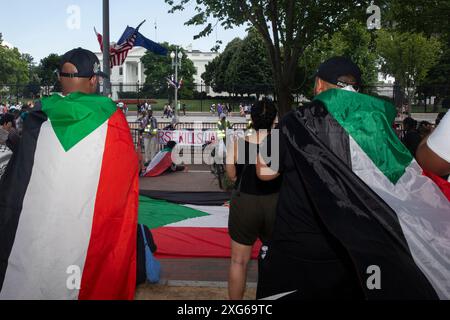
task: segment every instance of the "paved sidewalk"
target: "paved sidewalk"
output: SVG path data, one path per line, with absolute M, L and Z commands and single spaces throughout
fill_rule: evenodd
M 136 300 L 228 300 L 227 286 L 228 270 L 230 262 L 229 259 L 213 259 L 160 259 L 162 271 L 160 284 L 145 284 L 138 287 L 136 294 Z M 249 300 L 254 300 L 256 296 L 257 266 L 257 261 L 253 260 L 249 263 L 247 282 L 247 287 L 244 299 Z

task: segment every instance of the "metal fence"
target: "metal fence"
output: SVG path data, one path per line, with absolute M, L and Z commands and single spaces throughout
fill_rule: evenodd
M 211 130 L 217 130 L 217 122 L 184 122 L 182 123 L 178 123 L 174 126 L 176 130 L 185 130 L 189 131 L 198 130 L 204 131 Z M 135 147 L 137 147 L 139 143 L 140 135 L 140 126 L 139 122 L 128 122 Z M 233 123 L 233 129 L 242 130 L 246 130 L 247 124 L 245 123 Z M 161 130 L 165 128 L 171 124 L 171 122 L 158 122 L 158 129 Z M 159 149 L 163 148 L 162 144 Z M 142 143 L 140 148 L 143 148 Z

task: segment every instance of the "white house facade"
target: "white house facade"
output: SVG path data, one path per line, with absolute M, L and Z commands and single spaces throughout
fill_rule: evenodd
M 141 61 L 141 59 L 147 51 L 145 48 L 139 47 L 131 49 L 123 65 L 119 67 L 115 66 L 111 71 L 112 97 L 114 100 L 118 100 L 118 93 L 126 91 L 131 92 L 137 92 L 138 88 L 145 82 L 145 68 Z M 205 70 L 206 65 L 220 54 L 216 52 L 204 52 L 197 50 L 193 50 L 189 46 L 185 51 L 188 58 L 193 62 L 196 72 L 194 75 L 194 82 L 196 86 L 196 91 L 203 92 L 211 96 L 215 96 L 220 94 L 214 92 L 209 86 L 205 86 L 203 80 L 201 79 L 201 75 Z M 103 65 L 103 56 L 101 52 L 96 53 L 96 54 L 100 61 L 101 65 Z

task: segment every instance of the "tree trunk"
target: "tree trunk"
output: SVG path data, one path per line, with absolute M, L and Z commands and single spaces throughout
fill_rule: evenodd
M 278 109 L 278 110 L 280 118 L 281 117 L 287 113 L 292 110 L 293 99 L 290 88 L 281 84 L 281 85 L 277 86 Z

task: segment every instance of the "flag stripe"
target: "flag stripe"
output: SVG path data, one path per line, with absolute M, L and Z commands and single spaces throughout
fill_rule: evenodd
M 185 227 L 164 227 L 151 230 L 158 248 L 155 254 L 157 258 L 210 258 L 229 258 L 231 253 L 230 239 L 227 228 L 207 228 Z M 253 259 L 257 257 L 262 243 L 258 240 L 253 247 L 252 254 Z
M 429 178 L 422 175 L 422 170 L 414 159 L 406 169 L 404 175 L 394 184 L 384 175 L 362 149 L 351 137 L 350 142 L 352 162 L 352 170 L 373 190 L 396 212 L 407 243 L 415 262 L 428 279 L 440 298 L 450 299 L 450 203 L 435 183 Z
M 139 223 L 145 225 L 151 229 L 157 228 L 162 226 L 192 218 L 203 216 L 207 216 L 208 214 L 188 207 L 168 202 L 164 200 L 156 200 L 143 196 L 139 196 Z
M 167 225 L 169 227 L 186 227 L 209 228 L 228 228 L 228 224 L 229 208 L 224 206 L 204 206 L 190 205 L 186 205 L 186 207 L 194 209 L 201 212 L 208 214 L 203 216 L 187 219 L 177 222 L 172 223 Z
M 138 198 L 139 189 L 138 182 L 138 163 L 128 125 L 122 112 L 117 110 L 108 122 L 108 131 L 106 139 L 100 177 L 95 204 L 91 236 L 82 279 L 79 299 L 134 299 L 136 276 L 136 234 Z
M 9 259 L 16 235 L 16 232 L 19 221 L 23 200 L 30 181 L 34 161 L 37 142 L 42 123 L 48 119 L 43 112 L 37 110 L 41 108 L 40 104 L 35 104 L 36 111 L 29 114 L 24 124 L 24 130 L 18 149 L 22 152 L 15 152 L 10 160 L 7 168 L 0 182 L 0 259 L 0 294 L 2 290 Z
M 10 257 L 0 298 L 9 299 L 77 299 L 79 290 L 67 286 L 68 275 L 66 270 L 72 265 L 83 271 L 92 225 L 92 219 L 94 211 L 95 197 L 86 198 L 86 194 L 96 195 L 107 128 L 106 122 L 67 152 L 63 149 L 49 120 L 42 124 L 37 142 L 34 164 L 29 184 L 24 198 L 15 240 Z

